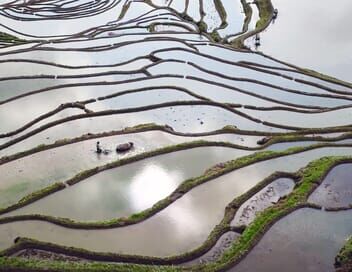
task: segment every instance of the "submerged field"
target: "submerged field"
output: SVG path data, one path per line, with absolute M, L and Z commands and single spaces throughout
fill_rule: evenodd
M 324 53 L 319 61 L 303 67 L 292 61 L 292 46 L 278 52 L 272 44 L 280 37 L 298 31 L 289 21 L 287 2 L 278 0 L 279 15 L 270 0 L 259 0 L 255 3 L 244 0 L 76 0 L 15 1 L 0 0 L 0 271 L 278 271 L 284 267 L 288 271 L 336 271 L 347 271 L 351 261 L 350 241 L 344 246 L 335 262 L 335 257 L 352 233 L 351 209 L 352 205 L 352 78 L 344 71 L 350 67 L 348 50 L 341 50 L 333 63 Z M 115 152 L 116 145 L 133 142 L 133 147 L 125 152 Z M 328 46 L 334 48 L 334 38 L 330 37 Z M 297 50 L 297 59 L 305 58 Z M 328 75 L 325 71 L 338 71 Z

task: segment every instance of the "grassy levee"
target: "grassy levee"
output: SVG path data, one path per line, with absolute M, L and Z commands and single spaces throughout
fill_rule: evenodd
M 352 271 L 352 235 L 346 242 L 344 246 L 341 248 L 339 252 L 335 258 L 335 264 L 336 271 L 343 272 L 345 272 Z
M 15 36 L 2 32 L 0 32 L 0 42 L 2 42 L 12 44 L 20 44 L 26 42 L 26 41 L 19 38 Z

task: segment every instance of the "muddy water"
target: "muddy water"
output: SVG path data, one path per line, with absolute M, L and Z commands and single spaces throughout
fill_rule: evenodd
M 239 238 L 240 234 L 236 232 L 230 231 L 225 233 L 224 233 L 218 240 L 214 246 L 206 253 L 200 257 L 197 258 L 189 262 L 183 264 L 181 265 L 189 266 L 187 265 L 201 264 L 213 262 L 219 259 L 224 252 L 231 247 L 231 244 Z
M 279 201 L 283 197 L 291 193 L 294 187 L 295 183 L 291 179 L 285 178 L 279 178 L 261 190 L 256 194 L 245 202 L 241 206 L 238 210 L 232 222 L 231 221 L 231 225 L 235 226 L 248 225 L 255 219 L 256 214 L 273 205 Z

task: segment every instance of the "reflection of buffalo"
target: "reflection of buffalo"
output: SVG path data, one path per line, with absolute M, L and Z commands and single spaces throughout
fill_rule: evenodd
M 133 146 L 134 145 L 133 142 L 129 142 L 127 143 L 119 144 L 116 148 L 116 152 L 125 152 L 130 150 Z

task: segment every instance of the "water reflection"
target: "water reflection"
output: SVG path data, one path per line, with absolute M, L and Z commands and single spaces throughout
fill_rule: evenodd
M 235 226 L 248 225 L 255 219 L 256 215 L 265 209 L 273 205 L 279 201 L 283 197 L 291 193 L 293 189 L 295 184 L 293 180 L 286 178 L 279 178 L 268 185 L 253 196 L 241 205 L 231 223 L 231 225 Z
M 116 229 L 102 230 L 76 230 L 64 228 L 43 222 L 31 221 L 12 223 L 0 225 L 0 246 L 10 246 L 15 237 L 22 236 L 30 237 L 63 245 L 74 246 L 104 252 L 122 252 L 132 254 L 139 254 L 159 256 L 165 256 L 183 253 L 197 247 L 205 241 L 210 232 L 222 219 L 226 205 L 235 198 L 247 191 L 274 171 L 296 171 L 312 160 L 331 154 L 340 155 L 350 154 L 352 148 L 324 148 L 299 154 L 275 159 L 254 164 L 203 184 L 193 189 L 184 196 L 154 216 L 138 224 Z M 211 157 L 202 155 L 202 159 Z M 191 167 L 190 160 L 187 164 Z
M 352 204 L 352 188 L 351 184 L 352 176 L 352 170 L 351 168 L 352 164 L 342 164 L 333 168 L 328 174 L 321 185 L 317 188 L 309 198 L 308 201 L 326 207 L 346 207 Z
M 164 197 L 170 194 L 180 180 L 182 180 L 183 172 L 171 169 L 166 169 L 162 166 L 157 164 L 152 164 L 150 165 L 146 165 L 142 170 L 137 172 L 131 185 L 127 197 L 132 200 L 132 205 L 135 210 L 141 210 L 151 206 Z
M 242 262 L 229 271 L 238 272 L 248 272 L 259 271 L 263 272 L 282 271 L 283 267 L 285 271 L 289 272 L 306 271 L 314 272 L 329 271 L 334 271 L 333 265 L 335 256 L 344 243 L 346 238 L 352 233 L 352 211 L 333 212 L 329 213 L 321 211 L 308 209 L 302 209 L 293 213 L 276 223 L 265 235 L 262 239 Z
M 56 193 L 4 216 L 24 214 L 43 214 L 62 217 L 67 217 L 78 220 L 101 220 L 114 218 L 131 214 L 149 208 L 161 199 L 167 197 L 182 182 L 188 178 L 199 176 L 208 168 L 218 163 L 248 154 L 248 151 L 244 151 L 220 147 L 202 147 L 163 155 L 147 159 L 114 169 L 102 172 L 62 191 Z M 186 212 L 182 217 L 180 213 L 184 209 L 180 209 L 174 215 L 176 223 L 181 218 L 187 219 Z M 52 179 L 49 175 L 46 179 L 50 180 Z M 208 158 L 206 161 L 202 158 Z
M 301 0 L 292 1 L 288 0 L 272 0 L 273 4 L 279 11 L 279 15 L 275 23 L 270 26 L 267 31 L 261 33 L 261 46 L 260 50 L 265 53 L 300 66 L 313 69 L 348 81 L 352 81 L 351 71 L 352 65 L 352 58 L 350 51 L 352 44 L 352 36 L 346 32 L 346 27 L 352 25 L 352 18 L 349 13 L 352 9 L 352 2 L 349 0 L 341 0 L 337 2 L 332 0 L 313 1 Z

